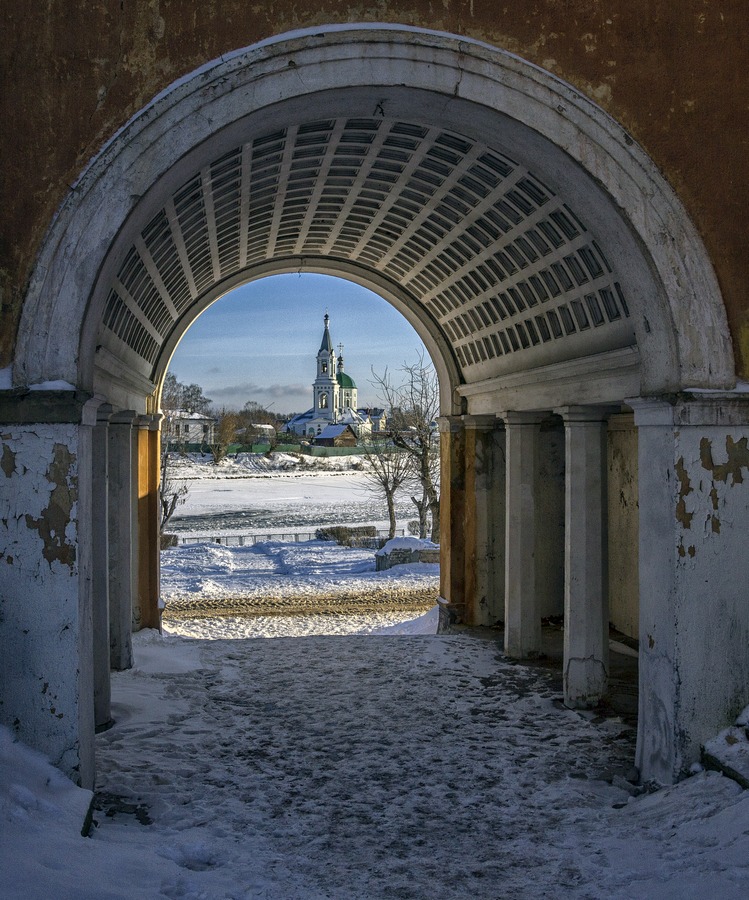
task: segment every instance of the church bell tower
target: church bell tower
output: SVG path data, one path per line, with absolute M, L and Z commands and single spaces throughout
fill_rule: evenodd
M 317 373 L 313 388 L 313 405 L 315 418 L 323 418 L 334 424 L 337 420 L 338 396 L 337 363 L 329 328 L 329 316 L 326 311 L 324 318 L 324 330 L 320 348 L 317 355 Z

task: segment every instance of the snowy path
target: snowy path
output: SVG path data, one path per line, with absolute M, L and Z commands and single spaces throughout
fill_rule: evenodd
M 749 794 L 721 776 L 700 775 L 671 790 L 635 799 L 603 780 L 628 769 L 633 755 L 632 732 L 617 721 L 591 721 L 559 706 L 552 676 L 503 660 L 495 643 L 460 635 L 421 637 L 315 637 L 246 641 L 189 642 L 139 635 L 138 669 L 114 676 L 116 726 L 96 739 L 101 790 L 147 805 L 153 825 L 140 825 L 132 814 L 100 815 L 93 847 L 129 845 L 143 855 L 138 880 L 89 894 L 82 871 L 77 897 L 292 898 L 606 898 L 746 897 L 749 875 Z M 155 857 L 159 868 L 144 884 Z

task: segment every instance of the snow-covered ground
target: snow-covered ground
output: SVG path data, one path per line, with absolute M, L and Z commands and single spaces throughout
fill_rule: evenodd
M 324 611 L 391 611 L 395 606 L 423 608 L 435 602 L 439 586 L 439 565 L 422 563 L 399 566 L 380 572 L 375 572 L 375 550 L 342 547 L 333 542 L 312 541 L 303 543 L 266 542 L 247 547 L 229 547 L 208 543 L 180 546 L 162 553 L 162 596 L 166 604 L 165 615 L 167 619 L 185 611 L 285 612 Z
M 504 660 L 496 643 L 461 635 L 303 637 L 245 641 L 198 641 L 143 631 L 135 639 L 136 668 L 113 676 L 114 727 L 97 737 L 98 805 L 92 837 L 78 834 L 86 795 L 3 731 L 0 743 L 1 896 L 20 900 L 146 898 L 317 900 L 321 898 L 645 898 L 745 900 L 749 883 L 749 791 L 715 773 L 698 773 L 675 787 L 636 797 L 623 777 L 632 760 L 633 734 L 619 719 L 599 720 L 563 709 L 551 674 Z
M 226 615 L 167 620 L 164 630 L 166 634 L 205 639 L 233 639 L 295 637 L 318 635 L 385 634 L 391 633 L 408 634 L 437 633 L 438 609 L 435 605 L 431 610 L 414 619 L 415 612 L 405 611 L 379 611 L 362 614 L 256 615 Z
M 79 833 L 91 797 L 0 728 L 0 897 L 21 900 L 128 900 L 132 898 L 184 898 L 190 900 L 300 900 L 533 898 L 745 900 L 749 895 L 749 792 L 724 776 L 700 771 L 674 788 L 641 794 L 625 780 L 634 756 L 634 731 L 622 721 L 568 711 L 559 701 L 559 684 L 551 672 L 504 659 L 499 643 L 462 634 L 436 636 L 436 611 L 349 615 L 177 617 L 168 613 L 205 595 L 214 607 L 232 598 L 287 593 L 296 577 L 317 598 L 332 593 L 343 598 L 376 581 L 373 551 L 346 550 L 332 544 L 286 545 L 272 543 L 249 549 L 200 544 L 163 554 L 167 605 L 164 636 L 150 630 L 135 635 L 135 669 L 113 674 L 113 728 L 97 736 L 97 792 L 92 837 Z M 230 485 L 199 471 L 192 483 L 193 513 L 240 514 L 258 502 L 257 484 L 294 483 L 294 478 L 243 478 Z M 349 476 L 322 476 L 317 510 L 351 501 Z M 307 486 L 262 501 L 292 518 L 310 497 Z M 436 579 L 436 567 L 405 566 L 381 574 L 392 579 Z M 740 723 L 715 742 L 715 753 L 728 741 L 734 754 Z

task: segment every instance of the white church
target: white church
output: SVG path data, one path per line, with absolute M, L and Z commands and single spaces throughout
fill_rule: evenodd
M 337 430 L 350 426 L 358 438 L 366 437 L 374 432 L 384 430 L 385 420 L 384 411 L 379 409 L 358 409 L 358 389 L 353 379 L 344 370 L 343 345 L 339 343 L 339 354 L 336 358 L 329 326 L 330 318 L 326 311 L 322 339 L 316 362 L 316 377 L 312 386 L 313 406 L 307 411 L 292 418 L 286 425 L 286 431 L 311 440 L 333 436 Z

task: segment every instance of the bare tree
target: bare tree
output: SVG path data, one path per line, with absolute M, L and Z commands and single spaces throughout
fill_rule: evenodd
M 367 462 L 363 473 L 373 491 L 384 496 L 387 505 L 389 521 L 389 539 L 394 538 L 396 529 L 395 495 L 408 479 L 410 472 L 410 459 L 403 451 L 395 448 L 389 441 L 379 440 L 367 440 L 360 445 Z
M 195 413 L 206 414 L 212 401 L 204 396 L 202 387 L 195 383 L 188 385 L 179 382 L 174 374 L 170 372 L 166 375 L 162 388 L 161 403 L 162 409 L 176 411 L 180 410 L 190 414 Z
M 409 459 L 410 471 L 421 497 L 413 494 L 412 499 L 419 513 L 421 537 L 426 537 L 427 523 L 427 511 L 431 518 L 431 541 L 439 542 L 439 445 L 434 423 L 439 412 L 439 387 L 434 369 L 422 352 L 415 363 L 404 363 L 399 370 L 402 376 L 396 383 L 387 369 L 381 376 L 373 371 L 374 383 L 384 404 L 390 410 L 386 431 L 393 446 L 403 451 Z
M 159 492 L 160 510 L 160 534 L 164 534 L 167 525 L 177 507 L 185 502 L 188 492 L 188 485 L 184 482 L 179 482 L 174 479 L 171 469 L 171 462 L 168 447 L 168 442 L 162 442 Z
M 212 402 L 211 399 L 204 396 L 202 388 L 198 385 L 193 383 L 189 385 L 181 385 L 181 408 L 186 412 L 191 414 L 195 413 L 207 415 Z
M 168 373 L 162 386 L 161 406 L 164 417 L 162 421 L 159 495 L 160 509 L 160 534 L 164 534 L 167 525 L 177 507 L 185 502 L 188 492 L 187 484 L 174 479 L 171 466 L 170 445 L 178 436 L 175 430 L 175 416 L 182 407 L 183 386 L 172 373 Z
M 216 423 L 213 434 L 213 439 L 209 446 L 215 464 L 220 463 L 226 456 L 230 445 L 236 441 L 239 418 L 237 413 L 222 408 L 216 415 Z
M 182 408 L 182 400 L 184 385 L 179 382 L 173 373 L 168 372 L 165 377 L 162 388 L 161 399 L 161 407 L 165 414 L 169 413 L 173 413 Z

